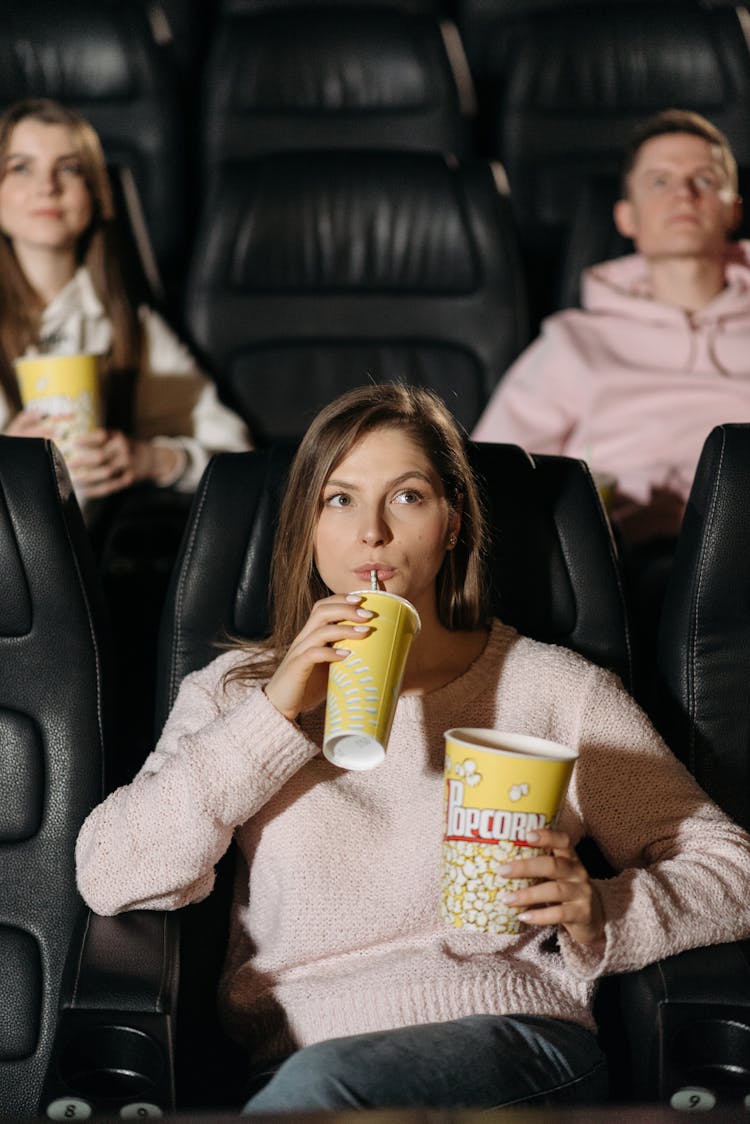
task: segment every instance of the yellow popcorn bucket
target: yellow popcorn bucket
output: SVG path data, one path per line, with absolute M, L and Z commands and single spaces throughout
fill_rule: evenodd
M 329 671 L 323 751 L 325 757 L 340 768 L 361 771 L 371 769 L 383 761 L 401 687 L 406 662 L 412 641 L 420 627 L 419 615 L 413 605 L 405 599 L 385 591 L 358 590 L 362 597 L 361 606 L 377 614 L 369 622 L 372 631 L 360 638 L 346 638 L 346 646 L 351 652 L 344 660 L 330 665 Z
M 542 738 L 481 728 L 467 728 L 446 730 L 445 789 L 445 828 L 442 849 L 441 918 L 457 928 L 496 934 L 520 933 L 524 925 L 517 918 L 523 907 L 512 907 L 502 902 L 502 895 L 531 885 L 531 880 L 507 879 L 498 873 L 500 865 L 516 859 L 534 857 L 544 851 L 527 843 L 528 832 L 554 825 L 578 754 L 576 750 Z
M 101 402 L 99 369 L 100 357 L 92 354 L 46 355 L 19 358 L 14 363 L 23 405 L 51 419 L 56 441 L 64 455 L 68 455 L 78 434 L 90 431 L 98 425 L 101 417 Z

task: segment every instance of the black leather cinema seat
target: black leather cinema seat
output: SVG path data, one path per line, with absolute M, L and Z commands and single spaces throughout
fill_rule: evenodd
M 125 1104 L 148 1100 L 166 1109 L 173 1103 L 168 1019 L 173 919 L 156 914 L 114 919 L 88 918 L 75 885 L 74 845 L 82 820 L 103 795 L 105 755 L 110 740 L 111 703 L 104 613 L 89 541 L 61 458 L 52 443 L 0 435 L 0 903 L 0 1118 L 13 1120 L 42 1113 L 56 1101 L 59 1118 L 80 1118 L 86 1106 L 118 1112 Z
M 101 794 L 106 708 L 102 693 L 102 653 L 98 645 L 100 607 L 89 591 L 97 587 L 92 575 L 79 572 L 76 547 L 86 535 L 63 468 L 51 444 L 0 436 L 0 565 L 3 571 L 0 604 L 0 723 L 2 807 L 0 811 L 0 1012 L 0 1115 L 31 1113 L 37 1109 L 50 1052 L 61 979 L 71 937 L 81 904 L 74 885 L 73 848 L 80 823 Z
M 750 425 L 733 423 L 716 427 L 708 436 L 696 471 L 660 621 L 658 664 L 664 708 L 656 718 L 669 743 L 712 798 L 741 824 L 750 829 L 750 713 L 748 689 L 750 678 L 750 621 L 748 613 L 750 538 Z M 720 1106 L 746 1102 L 750 1091 L 750 941 L 691 953 L 654 967 L 625 982 L 624 1011 L 633 1028 L 639 1027 L 644 1050 L 636 1059 L 636 1088 L 653 1088 L 661 1099 L 668 1100 L 678 1088 L 698 1087 L 704 1108 L 714 1096 Z M 647 1015 L 652 1007 L 658 1012 L 656 1022 Z
M 415 149 L 465 155 L 469 150 L 469 123 L 462 117 L 458 84 L 437 17 L 411 14 L 395 7 L 362 5 L 333 7 L 317 6 L 265 10 L 259 13 L 225 13 L 216 26 L 202 79 L 201 154 L 206 171 L 272 151 L 341 148 Z M 455 31 L 450 43 L 461 50 Z
M 435 388 L 468 428 L 478 417 L 496 383 L 527 339 L 524 283 L 508 201 L 497 189 L 490 167 L 484 162 L 457 164 L 431 153 L 330 151 L 274 154 L 228 170 L 205 208 L 188 280 L 186 321 L 194 339 L 208 357 L 223 396 L 245 419 L 262 442 L 299 437 L 319 408 L 336 395 L 367 380 L 401 379 Z
M 537 464 L 519 447 L 483 444 L 472 447 L 480 477 L 484 480 L 493 536 L 492 562 L 495 608 L 502 617 L 535 637 L 567 645 L 618 671 L 627 683 L 630 678 L 630 649 L 623 595 L 612 540 L 589 473 L 583 462 L 559 458 L 541 458 Z M 265 452 L 218 455 L 209 465 L 195 498 L 191 520 L 173 576 L 162 621 L 157 692 L 157 726 L 161 729 L 184 675 L 208 663 L 219 652 L 216 643 L 228 634 L 254 639 L 267 634 L 267 581 L 275 523 L 291 454 L 290 448 L 273 448 Z M 221 1037 L 215 1025 L 215 998 L 218 971 L 226 943 L 227 907 L 232 873 L 224 859 L 215 891 L 206 901 L 181 911 L 181 997 L 177 1039 L 178 1105 L 217 1105 L 202 1090 L 224 1090 L 230 1102 L 240 1103 L 243 1060 Z
M 111 694 L 106 621 L 90 543 L 61 458 L 51 443 L 0 435 L 0 964 L 0 1119 L 11 1120 L 48 1113 L 60 1120 L 79 1119 L 93 1111 L 115 1113 L 144 1101 L 165 1111 L 174 1105 L 170 1040 L 176 918 L 138 912 L 117 918 L 91 917 L 76 891 L 73 852 L 81 823 L 103 794 L 111 731 Z
M 105 0 L 79 0 L 62 8 L 56 0 L 5 0 L 0 9 L 0 108 L 24 97 L 53 97 L 85 115 L 100 135 L 108 163 L 130 169 L 143 204 L 149 235 L 162 271 L 169 276 L 183 252 L 186 210 L 186 180 L 183 155 L 184 139 L 174 63 L 169 46 L 157 40 L 158 22 L 150 23 L 146 5 Z
M 581 274 L 585 269 L 604 261 L 634 252 L 633 242 L 619 234 L 613 222 L 613 207 L 620 194 L 619 176 L 611 175 L 591 176 L 582 182 L 562 249 L 557 293 L 555 303 L 558 308 L 580 307 Z
M 308 10 L 359 8 L 368 8 L 373 6 L 373 0 L 217 0 L 221 13 L 256 13 L 262 11 L 276 11 L 303 7 Z M 452 0 L 384 0 L 382 5 L 408 12 L 440 14 L 450 14 L 453 9 Z
M 747 612 L 750 565 L 750 424 L 731 423 L 714 428 L 706 440 L 696 473 L 675 555 L 675 560 L 662 613 L 658 654 L 659 674 L 668 707 L 661 719 L 675 747 L 706 791 L 744 827 L 750 830 L 750 708 L 747 697 L 750 680 L 750 623 Z

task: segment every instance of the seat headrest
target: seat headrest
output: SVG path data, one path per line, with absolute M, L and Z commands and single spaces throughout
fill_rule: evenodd
M 467 129 L 460 112 L 457 87 L 437 16 L 415 15 L 393 7 L 364 5 L 354 7 L 318 5 L 311 9 L 291 6 L 265 12 L 225 13 L 216 29 L 204 79 L 203 156 L 209 168 L 262 153 L 288 149 L 345 147 L 410 148 L 463 155 L 468 148 Z
M 488 163 L 454 164 L 433 153 L 336 151 L 274 154 L 228 170 L 215 187 L 200 224 L 188 282 L 186 318 L 194 339 L 211 358 L 216 379 L 225 396 L 264 443 L 299 438 L 315 413 L 333 397 L 363 382 L 401 379 L 435 388 L 469 429 L 477 419 L 497 381 L 528 338 L 525 289 L 515 228 L 507 198 L 499 193 Z M 292 401 L 287 388 L 296 387 Z

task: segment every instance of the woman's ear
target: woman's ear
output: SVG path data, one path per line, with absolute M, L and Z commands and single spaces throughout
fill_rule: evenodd
M 736 195 L 734 199 L 730 220 L 727 231 L 728 235 L 736 233 L 742 221 L 743 213 L 743 202 L 741 196 Z
M 627 199 L 620 199 L 614 204 L 613 215 L 615 225 L 619 233 L 625 237 L 630 239 L 634 239 L 636 235 L 636 224 L 633 204 Z
M 448 536 L 447 541 L 449 549 L 455 547 L 460 532 L 462 520 L 463 496 L 459 496 L 451 507 L 448 523 Z

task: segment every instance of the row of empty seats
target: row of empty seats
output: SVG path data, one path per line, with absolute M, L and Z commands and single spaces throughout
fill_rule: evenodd
M 61 19 L 56 0 L 7 0 L 0 17 L 0 101 L 32 94 L 58 97 L 84 111 L 102 134 L 110 160 L 132 166 L 159 261 L 169 284 L 176 287 L 192 242 L 193 223 L 217 168 L 278 149 L 405 148 L 495 159 L 504 165 L 525 257 L 533 268 L 535 314 L 551 307 L 564 230 L 571 225 L 582 181 L 589 175 L 615 174 L 626 137 L 639 119 L 673 103 L 701 111 L 727 132 L 741 164 L 750 164 L 750 59 L 746 31 L 750 17 L 745 4 L 692 0 L 606 0 L 572 3 L 464 0 L 450 16 L 428 5 L 283 3 L 278 0 L 238 0 L 210 7 L 200 56 L 182 71 L 161 5 L 130 0 L 76 0 Z M 471 113 L 472 90 L 477 94 L 478 115 Z
M 11 1119 L 56 1105 L 60 1119 L 89 1106 L 115 1114 L 127 1103 L 161 1108 L 236 1105 L 242 1065 L 228 1074 L 229 1047 L 212 1036 L 213 955 L 225 925 L 221 892 L 176 916 L 137 912 L 112 919 L 89 916 L 73 889 L 73 844 L 82 819 L 105 790 L 111 757 L 112 680 L 106 624 L 91 553 L 63 463 L 49 443 L 0 438 L 0 558 L 6 594 L 0 624 L 0 723 L 4 731 L 2 821 L 0 825 L 0 942 L 6 967 L 0 986 L 0 1116 Z M 745 825 L 749 826 L 746 654 L 750 647 L 746 618 L 736 609 L 748 592 L 739 545 L 750 533 L 750 426 L 728 425 L 713 431 L 706 444 L 689 506 L 661 635 L 660 666 L 672 710 L 671 743 L 711 794 Z M 632 670 L 625 603 L 615 553 L 591 477 L 583 463 L 563 458 L 529 458 L 513 446 L 478 446 L 478 469 L 491 501 L 495 610 L 533 636 L 567 645 L 616 670 L 628 681 Z M 713 1090 L 721 1105 L 740 1103 L 749 1090 L 750 975 L 745 944 L 697 950 L 603 987 L 598 1009 L 615 1069 L 617 1099 L 668 1101 L 675 1089 L 694 1084 Z M 225 629 L 248 638 L 265 634 L 268 557 L 289 451 L 224 455 L 211 462 L 196 499 L 165 610 L 159 663 L 158 722 L 162 721 L 185 674 L 214 657 L 213 639 Z M 176 922 L 183 926 L 183 968 L 177 972 Z

